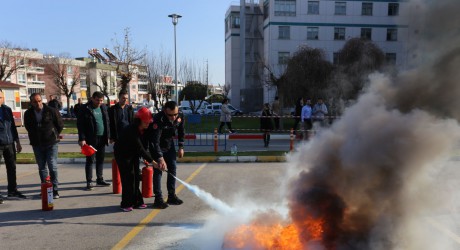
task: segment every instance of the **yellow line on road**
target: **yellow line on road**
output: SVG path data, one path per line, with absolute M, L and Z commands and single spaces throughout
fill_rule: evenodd
M 155 209 L 150 213 L 136 226 L 117 243 L 112 249 L 113 250 L 117 250 L 122 249 L 141 231 L 142 231 L 147 224 L 154 219 L 154 217 L 162 210 Z M 190 183 L 195 177 L 207 164 L 208 163 L 204 163 L 188 177 L 185 181 L 185 182 Z M 176 189 L 176 193 L 179 193 L 183 188 L 184 190 L 184 185 L 182 184 Z

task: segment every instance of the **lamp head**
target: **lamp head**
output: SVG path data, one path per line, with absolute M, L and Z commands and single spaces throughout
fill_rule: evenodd
M 183 17 L 182 16 L 177 14 L 172 14 L 167 16 L 173 19 L 172 20 L 173 25 L 176 25 L 178 22 L 179 18 Z

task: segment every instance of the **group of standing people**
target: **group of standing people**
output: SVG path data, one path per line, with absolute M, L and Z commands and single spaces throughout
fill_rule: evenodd
M 310 98 L 303 98 L 301 97 L 297 99 L 295 109 L 295 119 L 294 123 L 293 130 L 296 131 L 299 124 L 301 124 L 301 129 L 303 132 L 302 134 L 304 139 L 308 140 L 312 133 L 313 125 L 315 123 L 322 127 L 326 126 L 326 122 L 325 118 L 328 113 L 327 107 L 322 98 L 318 98 L 316 103 L 313 107 Z
M 177 105 L 174 101 L 170 101 L 165 104 L 163 110 L 154 116 L 148 108 L 142 107 L 135 116 L 132 106 L 128 102 L 128 93 L 121 90 L 118 96 L 119 100 L 116 104 L 109 108 L 104 104 L 104 95 L 100 92 L 94 92 L 87 104 L 81 104 L 81 99 L 75 107 L 77 114 L 78 142 L 79 146 L 90 145 L 96 150 L 95 154 L 86 157 L 85 170 L 86 190 L 93 190 L 93 165 L 96 164 L 96 186 L 110 186 L 111 184 L 103 179 L 103 166 L 105 154 L 105 147 L 110 143 L 114 143 L 114 156 L 119 168 L 122 184 L 122 195 L 121 208 L 127 212 L 131 211 L 135 208 L 147 208 L 139 188 L 140 176 L 140 156 L 144 159 L 145 163 L 154 167 L 153 181 L 155 198 L 153 208 L 163 209 L 171 205 L 179 205 L 184 202 L 176 196 L 175 189 L 176 157 L 184 157 L 184 122 L 182 114 L 179 114 Z M 53 195 L 56 199 L 60 198 L 57 166 L 58 144 L 64 124 L 57 108 L 52 107 L 53 102 L 46 104 L 42 102 L 41 94 L 33 93 L 30 97 L 30 107 L 24 114 L 24 122 L 34 153 L 38 167 L 40 180 L 43 183 L 47 181 L 49 174 L 53 187 Z M 16 176 L 16 154 L 22 150 L 11 109 L 4 104 L 4 94 L 0 89 L 0 154 L 4 157 L 8 179 L 8 197 L 28 198 L 17 189 Z M 167 181 L 168 201 L 164 201 L 161 188 L 161 179 L 163 171 L 169 172 Z M 177 135 L 179 148 L 177 153 L 173 139 Z M 1 195 L 0 197 L 0 204 L 4 203 Z

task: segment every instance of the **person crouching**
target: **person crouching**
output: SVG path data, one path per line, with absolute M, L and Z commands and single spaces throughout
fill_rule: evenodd
M 139 157 L 141 157 L 146 161 L 155 167 L 159 167 L 146 149 L 148 144 L 148 139 L 145 133 L 145 131 L 153 120 L 152 113 L 146 108 L 144 107 L 139 109 L 132 124 L 125 128 L 121 134 L 121 137 L 115 142 L 114 151 L 115 159 L 118 165 L 120 173 L 122 188 L 122 194 L 121 209 L 126 212 L 130 212 L 134 208 L 143 209 L 147 207 L 144 201 L 139 187 L 140 185 L 140 175 L 139 166 L 140 162 Z

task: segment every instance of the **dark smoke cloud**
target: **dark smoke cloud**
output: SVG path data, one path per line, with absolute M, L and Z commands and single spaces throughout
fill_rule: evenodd
M 418 43 L 411 46 L 420 50 L 414 52 L 414 68 L 394 76 L 379 74 L 371 75 L 369 88 L 359 99 L 357 103 L 346 111 L 340 120 L 329 129 L 319 134 L 309 143 L 303 146 L 294 160 L 301 172 L 290 184 L 289 204 L 293 221 L 301 228 L 307 215 L 326 219 L 323 246 L 327 249 L 421 249 L 450 249 L 446 246 L 440 248 L 440 242 L 430 240 L 416 228 L 421 226 L 420 215 L 437 207 L 439 200 L 433 197 L 442 195 L 432 193 L 432 174 L 436 171 L 460 137 L 458 122 L 460 118 L 460 14 L 460 1 L 427 1 L 412 1 L 408 10 L 401 12 L 410 18 L 407 22 L 418 21 L 414 25 Z M 308 241 L 308 235 L 302 235 L 304 240 Z

